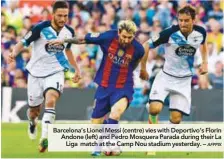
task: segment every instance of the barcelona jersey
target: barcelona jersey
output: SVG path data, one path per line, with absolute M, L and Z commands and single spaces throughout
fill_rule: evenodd
M 103 53 L 103 58 L 101 62 L 100 68 L 98 70 L 94 81 L 100 86 L 110 88 L 132 88 L 134 83 L 133 82 L 133 73 L 135 66 L 139 60 L 143 57 L 144 53 L 144 49 L 142 45 L 136 40 L 135 39 L 131 42 L 132 43 L 124 48 L 119 44 L 118 30 L 112 30 L 102 33 L 89 33 L 85 36 L 85 40 L 87 44 L 97 44 L 100 46 Z

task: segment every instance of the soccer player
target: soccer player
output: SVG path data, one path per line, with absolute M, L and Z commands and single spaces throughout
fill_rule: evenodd
M 43 152 L 47 149 L 48 143 L 47 137 L 48 133 L 48 124 L 54 123 L 56 114 L 55 109 L 56 102 L 60 96 L 63 90 L 64 82 L 64 72 L 70 68 L 70 64 L 75 70 L 75 74 L 72 81 L 77 82 L 80 78 L 80 71 L 75 61 L 71 49 L 70 51 L 71 44 L 67 43 L 57 46 L 52 46 L 48 45 L 48 41 L 52 39 L 69 37 L 73 37 L 74 33 L 73 29 L 66 25 L 68 18 L 69 11 L 67 3 L 62 1 L 56 1 L 53 6 L 53 19 L 50 21 L 45 21 L 38 24 L 30 31 L 27 34 L 21 41 L 17 43 L 12 52 L 7 59 L 8 63 L 13 62 L 15 58 L 21 51 L 23 49 L 33 43 L 32 48 L 32 56 L 29 62 L 26 67 L 29 72 L 28 81 L 28 100 L 29 108 L 27 114 L 29 121 L 29 126 L 28 131 L 30 139 L 36 139 L 37 133 L 37 120 L 40 113 L 40 109 L 42 104 L 45 98 L 45 109 L 44 114 L 42 120 L 42 135 L 40 140 L 39 151 Z
M 135 36 L 137 29 L 136 25 L 132 21 L 128 20 L 123 20 L 118 25 L 118 30 L 110 30 L 103 33 L 88 33 L 87 35 L 68 39 L 60 40 L 53 40 L 48 44 L 55 45 L 64 43 L 85 44 L 98 44 L 101 48 L 103 52 L 103 58 L 99 69 L 96 74 L 95 81 L 98 85 L 97 90 L 95 94 L 96 104 L 92 114 L 91 122 L 94 124 L 105 124 L 104 117 L 110 111 L 109 118 L 106 124 L 117 124 L 121 116 L 127 108 L 132 99 L 133 91 L 133 72 L 136 67 L 140 61 L 144 54 L 144 50 L 142 45 L 135 39 Z
M 141 62 L 141 67 L 140 78 L 147 80 L 148 78 L 148 74 L 146 71 L 146 63 L 148 55 L 149 49 L 152 49 L 162 44 L 165 44 L 165 63 L 163 69 L 158 73 L 152 86 L 150 95 L 149 96 L 149 122 L 154 124 L 158 122 L 157 117 L 161 111 L 163 107 L 164 100 L 166 96 L 170 95 L 170 123 L 179 124 L 182 120 L 183 115 L 189 115 L 191 107 L 191 83 L 192 71 L 194 60 L 194 55 L 199 47 L 201 52 L 202 58 L 202 63 L 200 67 L 200 74 L 206 74 L 208 70 L 207 52 L 206 37 L 206 30 L 202 27 L 195 25 L 194 24 L 196 13 L 195 9 L 192 6 L 188 5 L 181 8 L 178 12 L 178 25 L 174 25 L 166 29 L 159 33 L 159 35 L 153 37 L 144 43 L 145 54 Z

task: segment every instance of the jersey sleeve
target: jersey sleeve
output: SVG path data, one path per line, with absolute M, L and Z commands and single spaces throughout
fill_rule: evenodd
M 201 27 L 202 29 L 201 30 L 202 36 L 203 34 L 203 39 L 201 43 L 202 44 L 204 44 L 205 43 L 207 34 L 205 29 L 202 27 Z
M 40 29 L 39 25 L 37 25 L 34 27 L 23 37 L 22 42 L 25 47 L 28 47 L 30 44 L 31 43 L 39 38 L 40 38 Z
M 73 38 L 75 36 L 75 32 L 74 32 L 73 28 L 70 27 L 66 25 L 66 26 L 71 33 Z M 72 44 L 73 43 L 68 43 L 66 47 L 66 49 L 70 49 Z
M 169 36 L 172 34 L 173 30 L 171 26 L 170 28 L 168 28 L 162 31 L 158 34 L 153 34 L 149 40 L 148 39 L 148 43 L 150 47 L 151 48 L 155 48 L 160 45 L 168 42 L 169 38 Z
M 141 59 L 144 55 L 144 49 L 142 45 L 141 44 L 138 48 L 138 59 Z
M 105 42 L 105 40 L 106 40 L 110 37 L 110 33 L 109 32 L 106 32 L 102 33 L 87 33 L 85 37 L 85 40 L 87 44 L 100 44 Z

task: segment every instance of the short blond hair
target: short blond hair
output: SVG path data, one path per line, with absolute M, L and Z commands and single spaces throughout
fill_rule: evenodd
M 137 30 L 137 26 L 136 25 L 133 21 L 129 20 L 123 20 L 119 22 L 118 27 L 119 32 L 122 32 L 120 31 L 125 30 L 129 33 L 131 33 L 136 34 Z

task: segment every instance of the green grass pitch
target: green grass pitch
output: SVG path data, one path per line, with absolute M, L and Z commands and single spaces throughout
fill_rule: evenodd
M 11 124 L 13 123 L 2 123 L 1 126 L 2 126 L 2 130 L 1 134 L 2 140 L 1 157 L 4 158 L 93 158 L 90 156 L 90 152 L 53 152 L 39 153 L 38 150 L 38 144 L 39 140 L 38 140 L 32 141 L 28 138 L 27 131 L 27 124 L 25 123 Z M 156 156 L 146 156 L 144 152 L 124 152 L 118 157 L 121 158 L 224 158 L 224 157 L 223 153 L 211 152 L 194 152 L 190 153 L 182 152 L 157 152 Z M 38 126 L 38 139 L 39 139 L 40 131 L 40 126 Z M 100 158 L 111 158 L 107 156 L 101 155 Z M 110 157 L 112 158 L 119 158 L 117 157 Z

